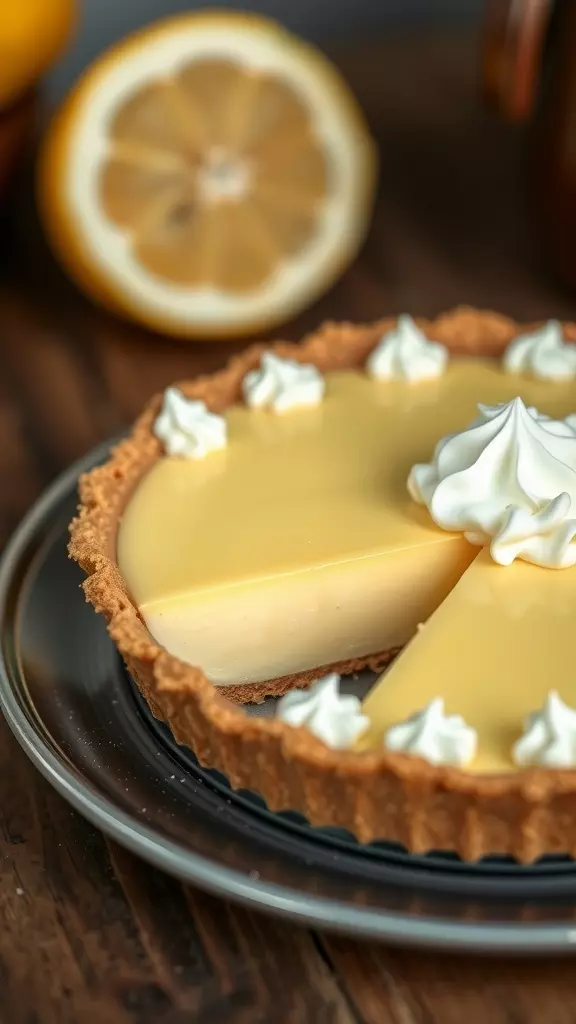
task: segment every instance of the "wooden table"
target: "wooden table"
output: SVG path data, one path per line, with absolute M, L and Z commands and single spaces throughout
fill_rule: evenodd
M 576 1023 L 576 972 L 573 960 L 532 962 L 479 960 L 395 950 L 309 932 L 235 907 L 178 884 L 107 841 L 62 801 L 34 770 L 2 723 L 0 750 L 0 1024 L 183 1024 L 187 1022 L 234 1024 L 540 1024 Z M 491 121 L 478 106 L 475 39 L 454 37 L 368 47 L 341 62 L 365 106 L 382 149 L 382 183 L 372 233 L 358 262 L 332 292 L 282 333 L 293 339 L 325 317 L 363 320 L 403 310 L 429 315 L 461 302 L 493 307 L 525 319 L 553 315 L 576 318 L 576 299 L 553 281 L 530 238 L 521 192 L 522 141 L 518 133 Z M 62 467 L 128 422 L 149 394 L 177 378 L 220 367 L 237 345 L 179 345 L 118 321 L 91 306 L 66 282 L 44 249 L 34 217 L 30 181 L 23 181 L 2 227 L 2 272 L 0 278 L 0 532 L 5 539 L 29 504 Z

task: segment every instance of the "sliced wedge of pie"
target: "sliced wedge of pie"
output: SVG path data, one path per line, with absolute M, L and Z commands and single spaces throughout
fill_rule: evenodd
M 576 615 L 576 571 L 554 571 L 519 561 L 506 568 L 495 566 L 487 548 L 479 553 L 448 596 L 395 661 L 364 701 L 364 711 L 370 720 L 370 731 L 361 741 L 365 749 L 382 747 L 386 732 L 427 706 L 441 693 L 447 715 L 459 715 L 478 733 L 478 749 L 466 768 L 473 773 L 499 773 L 519 770 L 512 756 L 524 722 L 535 710 L 544 707 L 549 690 L 554 689 L 567 705 L 576 705 L 575 642 L 573 632 Z
M 553 433 L 552 484 L 564 480 L 555 455 L 576 437 L 566 418 L 576 411 L 576 362 L 556 327 L 517 339 L 509 366 L 498 357 L 521 332 L 516 324 L 495 315 L 460 310 L 418 328 L 405 319 L 362 328 L 329 325 L 300 346 L 251 349 L 220 374 L 181 386 L 154 400 L 109 462 L 80 481 L 81 511 L 72 526 L 71 553 L 87 571 L 86 595 L 107 618 L 111 634 L 155 714 L 167 720 L 178 740 L 191 746 L 203 762 L 226 772 L 234 785 L 259 790 L 272 808 L 300 809 L 315 824 L 343 825 L 363 840 L 390 838 L 413 850 L 452 849 L 471 859 L 496 851 L 529 860 L 545 852 L 576 851 L 576 770 L 546 767 L 552 761 L 524 752 L 513 758 L 526 715 L 555 700 L 549 714 L 562 715 L 576 699 L 571 673 L 576 595 L 576 568 L 557 571 L 521 561 L 497 565 L 490 553 L 484 496 L 479 523 L 452 522 L 432 499 L 417 503 L 406 487 L 411 468 L 429 461 L 436 443 L 465 431 L 483 405 L 484 424 L 518 401 L 527 424 L 535 423 L 534 458 L 539 458 L 538 430 Z M 332 669 L 342 673 L 382 665 L 409 643 L 364 701 L 360 723 L 367 721 L 353 744 L 324 743 L 310 723 L 320 705 L 312 690 L 310 711 L 297 700 L 286 720 L 248 717 L 237 704 L 308 686 Z M 569 562 L 566 495 L 550 508 L 534 496 L 530 513 L 552 522 L 555 558 Z M 515 556 L 526 544 L 514 505 L 498 538 Z M 453 458 L 451 446 L 435 451 L 435 473 Z M 538 718 L 527 744 L 535 750 L 547 724 Z M 330 681 L 325 696 L 340 715 Z M 562 732 L 563 755 L 570 745 L 569 729 Z M 424 473 L 421 493 L 434 490 Z M 474 459 L 466 453 L 459 471 Z
M 412 399 L 400 388 L 378 386 L 357 371 L 327 374 L 325 399 L 317 406 L 281 416 L 236 405 L 228 412 L 228 447 L 199 461 L 176 458 L 159 459 L 144 479 L 126 508 L 118 534 L 118 563 L 152 635 L 179 658 L 202 666 L 211 681 L 245 697 L 284 692 L 299 675 L 334 663 L 354 665 L 404 644 L 447 594 L 475 553 L 461 536 L 440 531 L 410 500 L 404 485 L 411 465 L 426 454 L 438 398 L 442 403 L 441 421 L 445 432 L 470 418 L 475 408 L 466 385 L 476 371 L 491 372 L 473 364 L 459 366 L 441 384 L 423 384 Z

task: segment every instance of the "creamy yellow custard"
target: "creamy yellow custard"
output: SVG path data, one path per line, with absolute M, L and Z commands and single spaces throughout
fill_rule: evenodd
M 446 714 L 460 714 L 478 733 L 478 752 L 467 770 L 481 772 L 509 771 L 516 768 L 511 756 L 513 744 L 519 739 L 526 715 L 541 708 L 550 689 L 556 689 L 567 704 L 576 706 L 576 569 L 556 570 L 539 567 L 520 561 L 508 567 L 497 566 L 485 548 L 476 558 L 449 595 L 366 697 L 363 708 L 371 720 L 371 729 L 361 746 L 382 746 L 385 730 L 405 719 L 439 695 L 444 698 Z
M 256 683 L 403 644 L 449 593 L 476 553 L 462 537 L 436 529 L 426 511 L 413 504 L 406 491 L 406 479 L 413 463 L 428 460 L 437 438 L 466 426 L 475 417 L 478 400 L 492 405 L 518 396 L 556 418 L 576 410 L 575 386 L 542 382 L 504 374 L 496 362 L 464 359 L 452 361 L 442 378 L 415 383 L 370 381 L 363 373 L 328 373 L 325 400 L 313 409 L 292 410 L 281 416 L 236 406 L 227 411 L 229 446 L 198 461 L 161 458 L 143 479 L 125 510 L 118 534 L 118 563 L 152 635 L 170 651 L 201 668 L 216 684 Z

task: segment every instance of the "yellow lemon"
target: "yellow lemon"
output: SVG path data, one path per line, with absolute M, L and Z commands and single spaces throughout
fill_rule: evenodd
M 58 55 L 67 40 L 74 20 L 76 7 L 75 0 L 0 0 L 0 107 L 7 106 L 38 79 Z
M 151 25 L 105 53 L 78 82 L 48 130 L 39 165 L 39 203 L 49 239 L 70 275 L 96 300 L 155 329 L 181 337 L 222 338 L 266 328 L 290 317 L 324 292 L 354 256 L 367 230 L 373 199 L 376 161 L 374 147 L 360 109 L 337 71 L 325 57 L 266 18 L 230 12 L 191 13 Z

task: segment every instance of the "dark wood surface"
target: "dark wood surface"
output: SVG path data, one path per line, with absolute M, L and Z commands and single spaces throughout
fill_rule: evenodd
M 104 1021 L 108 1024 L 213 1024 L 519 1024 L 571 1024 L 576 1021 L 576 966 L 573 960 L 485 960 L 398 950 L 308 932 L 230 905 L 176 883 L 110 843 L 67 806 L 36 773 L 2 723 L 0 745 L 0 1024 L 70 1024 Z M 325 317 L 366 319 L 403 310 L 431 315 L 461 302 L 497 308 L 520 318 L 576 317 L 576 299 L 553 280 L 531 235 L 522 197 L 523 137 L 485 116 L 478 103 L 476 41 L 470 38 L 442 38 L 373 45 L 341 62 L 368 112 L 382 151 L 382 183 L 373 229 L 361 257 L 335 289 L 281 334 L 294 339 Z M 0 316 L 0 537 L 5 539 L 25 509 L 59 469 L 131 420 L 147 396 L 173 379 L 219 367 L 238 345 L 179 345 L 118 321 L 89 305 L 61 275 L 44 248 L 35 219 L 30 180 L 22 179 L 1 225 Z

